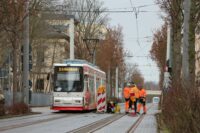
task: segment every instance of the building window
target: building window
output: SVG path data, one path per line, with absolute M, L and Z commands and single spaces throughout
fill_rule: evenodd
M 44 56 L 45 58 L 44 51 L 45 50 L 38 50 L 37 53 L 37 63 L 43 63 L 44 61 Z
M 44 79 L 37 79 L 36 84 L 36 91 L 39 92 L 43 92 L 44 88 Z

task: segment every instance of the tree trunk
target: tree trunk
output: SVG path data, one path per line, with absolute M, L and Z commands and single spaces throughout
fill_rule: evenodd
M 196 13 L 195 10 L 196 6 L 195 5 L 195 1 L 191 1 L 191 8 L 190 15 L 189 30 L 189 72 L 190 82 L 189 80 L 190 84 L 190 87 L 193 88 L 195 87 L 195 29 L 197 24 L 195 20 Z
M 173 32 L 172 30 L 173 34 L 172 51 L 172 72 L 173 70 L 172 75 L 172 80 L 174 84 L 180 84 L 181 71 L 182 62 L 181 58 L 182 60 L 181 53 L 181 38 L 182 40 L 181 31 L 181 24 L 180 22 L 182 21 L 177 20 L 177 18 L 173 20 L 172 19 Z
M 14 47 L 13 52 L 13 103 L 14 105 L 17 101 L 17 97 L 16 94 L 18 89 L 17 86 L 18 88 L 18 83 L 17 78 L 18 80 L 17 73 L 17 68 L 18 70 L 17 63 L 17 56 L 18 58 L 17 49 L 17 43 L 16 38 L 13 43 L 14 43 L 13 46 L 14 46 L 13 49 Z

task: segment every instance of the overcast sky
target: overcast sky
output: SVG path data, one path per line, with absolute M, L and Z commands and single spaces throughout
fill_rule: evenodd
M 121 25 L 123 28 L 124 41 L 124 45 L 125 49 L 129 51 L 133 56 L 132 58 L 126 58 L 126 62 L 129 63 L 137 63 L 142 74 L 145 79 L 145 81 L 149 81 L 158 82 L 159 80 L 159 72 L 156 64 L 148 57 L 150 53 L 149 52 L 151 48 L 152 44 L 152 41 L 153 33 L 155 30 L 160 28 L 163 23 L 163 21 L 160 16 L 161 12 L 158 6 L 158 5 L 155 4 L 155 0 L 100 0 L 104 2 L 104 6 L 110 10 L 122 11 L 131 10 L 135 7 L 144 6 L 144 7 L 139 8 L 139 11 L 137 17 L 137 23 L 139 24 L 136 24 L 136 17 L 134 13 L 110 13 L 109 16 L 110 20 L 108 25 L 113 26 Z M 57 0 L 61 2 L 63 1 L 61 0 Z
M 158 82 L 159 80 L 159 72 L 157 67 L 155 63 L 149 58 L 143 56 L 149 56 L 149 52 L 151 48 L 152 44 L 152 42 L 153 32 L 160 27 L 163 23 L 163 22 L 160 16 L 160 11 L 159 6 L 155 4 L 154 0 L 132 0 L 132 6 L 130 0 L 103 0 L 106 7 L 110 10 L 131 10 L 133 5 L 135 7 L 146 5 L 149 5 L 144 7 L 139 8 L 140 13 L 139 11 L 137 18 L 138 25 L 138 29 L 137 31 L 136 18 L 134 13 L 111 13 L 109 14 L 110 20 L 110 22 L 109 22 L 111 26 L 121 25 L 123 27 L 124 43 L 125 49 L 130 51 L 131 54 L 132 52 L 133 57 L 131 58 L 126 58 L 126 61 L 130 63 L 137 63 L 139 66 L 139 68 L 145 79 L 145 81 L 151 81 Z

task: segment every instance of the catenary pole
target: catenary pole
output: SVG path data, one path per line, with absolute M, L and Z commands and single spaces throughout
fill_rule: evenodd
M 119 78 L 118 73 L 118 65 L 116 68 L 116 81 L 115 88 L 116 86 L 115 91 L 115 97 L 119 98 L 118 97 L 118 94 L 119 96 L 118 91 L 119 93 L 118 88 L 119 90 L 118 85 L 118 76 Z
M 24 27 L 23 32 L 23 76 L 22 74 L 23 78 L 23 97 L 24 103 L 29 104 L 29 0 L 26 0 L 25 5 L 25 18 L 23 23 Z
M 171 77 L 169 69 L 173 68 L 172 67 L 172 63 L 171 65 L 172 60 L 171 53 L 172 53 L 171 48 L 171 43 L 172 43 L 171 39 L 172 29 L 170 21 L 167 26 L 167 44 L 166 59 L 166 69 L 164 73 L 164 88 L 165 90 L 163 91 L 167 91 L 171 86 L 171 81 L 170 77 Z
M 184 17 L 183 32 L 183 46 L 182 61 L 182 77 L 184 85 L 184 86 L 187 85 L 189 86 L 189 59 L 188 49 L 189 45 L 189 23 L 190 13 L 190 9 L 191 1 L 189 0 L 184 0 L 183 7 L 184 5 Z
M 70 60 L 73 60 L 74 58 L 74 17 L 71 17 L 70 20 Z

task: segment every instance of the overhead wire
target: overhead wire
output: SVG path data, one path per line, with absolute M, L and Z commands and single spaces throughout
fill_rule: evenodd
M 136 28 L 137 40 L 136 40 L 140 48 L 141 48 L 140 42 L 139 39 L 139 32 L 138 21 L 139 7 L 137 7 L 137 8 L 133 6 L 132 0 L 130 0 L 130 3 L 132 8 L 134 12 L 133 13 L 135 14 Z
M 137 6 L 134 8 L 140 8 L 152 6 L 157 5 L 158 4 L 150 4 L 146 5 Z M 128 7 L 118 8 L 110 8 L 109 10 L 122 9 L 132 9 L 134 7 L 130 6 L 132 7 Z M 131 0 L 131 2 L 132 2 L 132 1 Z M 132 3 L 132 5 L 133 5 L 133 4 Z
M 49 9 L 34 9 L 37 11 L 62 11 L 77 12 L 83 12 L 81 13 L 88 12 L 92 12 L 97 13 L 101 12 L 102 13 L 134 13 L 134 11 L 132 10 L 101 10 L 103 11 L 95 10 L 68 10 L 70 9 L 66 10 L 54 9 L 53 10 Z M 159 11 L 149 11 L 141 10 L 138 12 L 142 13 L 146 13 L 157 12 L 161 12 Z

